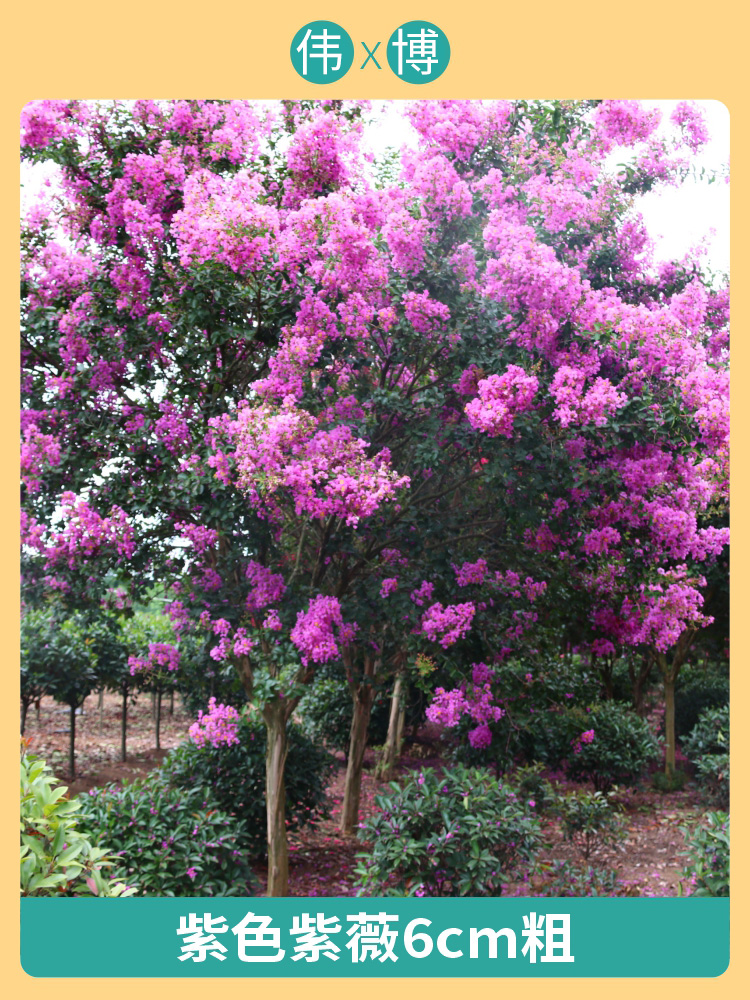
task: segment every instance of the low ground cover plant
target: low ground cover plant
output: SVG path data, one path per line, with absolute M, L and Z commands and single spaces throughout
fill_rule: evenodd
M 729 861 L 730 827 L 729 814 L 721 811 L 707 812 L 702 821 L 693 828 L 681 828 L 686 838 L 686 852 L 687 862 L 682 875 L 688 884 L 684 894 L 695 897 L 729 897 Z
M 557 799 L 557 806 L 565 839 L 571 841 L 586 860 L 601 846 L 614 844 L 624 837 L 624 825 L 615 798 L 616 790 L 611 790 L 608 794 L 598 791 L 592 792 L 579 789 Z
M 531 804 L 521 799 L 515 788 L 500 781 L 487 770 L 457 766 L 443 776 L 432 769 L 409 772 L 401 785 L 391 783 L 389 792 L 376 798 L 379 812 L 360 826 L 360 838 L 371 843 L 370 853 L 360 855 L 359 876 L 363 895 L 468 896 L 498 896 L 502 894 L 503 884 L 528 869 L 534 860 L 541 843 L 540 823 Z
M 602 897 L 625 896 L 637 894 L 633 889 L 620 881 L 614 870 L 581 865 L 567 860 L 554 861 L 544 870 L 545 880 L 535 891 L 535 895 L 543 897 Z
M 137 881 L 144 896 L 242 896 L 255 894 L 257 882 L 248 862 L 250 844 L 242 821 L 222 810 L 208 788 L 179 788 L 167 786 L 155 772 L 148 780 L 119 787 L 111 784 L 79 797 L 82 822 L 119 855 L 113 872 L 120 878 Z

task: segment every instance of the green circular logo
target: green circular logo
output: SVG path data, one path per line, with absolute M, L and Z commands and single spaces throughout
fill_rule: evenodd
M 436 79 L 445 71 L 450 59 L 450 46 L 446 35 L 434 24 L 424 21 L 411 21 L 400 26 L 390 37 L 387 48 L 387 57 L 390 68 L 399 78 L 414 84 L 424 84 Z
M 307 24 L 296 33 L 292 41 L 290 52 L 292 64 L 299 75 L 308 81 L 317 84 L 326 84 L 336 82 L 346 74 L 352 65 L 354 52 L 353 43 L 348 33 L 334 22 L 319 20 Z

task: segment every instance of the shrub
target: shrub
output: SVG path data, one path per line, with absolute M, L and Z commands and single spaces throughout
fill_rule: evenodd
M 190 790 L 165 786 L 154 772 L 145 782 L 129 784 L 119 788 L 112 784 L 81 796 L 81 818 L 120 854 L 120 858 L 115 873 L 125 879 L 136 879 L 146 896 L 242 896 L 254 894 L 257 883 L 247 861 L 249 844 L 242 822 L 222 811 L 208 790 L 194 787 Z
M 345 682 L 341 677 L 324 677 L 316 679 L 299 703 L 298 712 L 303 728 L 309 737 L 317 743 L 324 743 L 329 749 L 343 751 L 348 758 L 351 725 L 353 713 L 353 703 Z M 370 745 L 383 745 L 387 736 L 390 708 L 390 700 L 381 692 L 373 704 L 368 731 L 368 741 Z
M 616 702 L 607 702 L 600 705 L 592 705 L 586 716 L 586 728 L 580 731 L 574 739 L 568 759 L 568 773 L 573 780 L 591 780 L 598 791 L 607 791 L 616 784 L 631 784 L 642 774 L 649 762 L 658 758 L 659 750 L 658 745 L 646 722 L 627 706 Z M 583 737 L 592 731 L 594 736 L 588 741 Z
M 637 891 L 619 881 L 616 871 L 589 867 L 583 868 L 567 860 L 552 862 L 546 874 L 547 878 L 534 894 L 541 897 L 616 897 L 638 895 Z
M 678 678 L 675 693 L 675 735 L 679 741 L 694 729 L 702 713 L 709 709 L 727 706 L 729 699 L 729 679 L 726 673 L 719 668 L 709 669 L 683 668 Z
M 698 763 L 701 758 L 708 755 L 727 753 L 729 746 L 729 705 L 718 708 L 704 710 L 700 715 L 696 724 L 690 732 L 682 741 L 681 746 L 684 753 L 691 761 Z
M 707 792 L 711 803 L 720 809 L 728 809 L 729 803 L 729 706 L 702 711 L 696 726 L 683 741 L 682 746 L 688 758 L 696 764 L 698 780 Z
M 261 857 L 265 855 L 267 842 L 265 792 L 266 729 L 256 714 L 245 713 L 240 719 L 237 731 L 238 743 L 198 746 L 190 739 L 170 752 L 160 770 L 161 780 L 179 789 L 188 790 L 195 787 L 209 787 L 219 807 L 242 821 L 252 856 Z M 291 723 L 288 728 L 289 745 L 285 771 L 287 807 L 287 829 L 292 830 L 313 822 L 326 812 L 326 780 L 332 759 L 325 750 L 313 743 L 297 724 Z
M 468 732 L 476 727 L 476 721 L 468 716 L 463 717 L 457 726 L 458 743 L 451 753 L 451 759 L 467 766 L 492 766 L 499 773 L 509 769 L 515 760 L 544 762 L 549 767 L 557 768 L 570 752 L 570 742 L 577 729 L 570 712 L 579 712 L 583 721 L 584 706 L 597 697 L 599 690 L 598 677 L 586 670 L 577 658 L 573 661 L 554 659 L 531 665 L 509 662 L 493 668 L 495 702 L 506 712 L 500 719 L 487 722 L 493 739 L 488 747 L 473 748 L 468 740 Z
M 557 806 L 562 824 L 563 838 L 573 843 L 586 859 L 600 846 L 617 842 L 624 836 L 624 824 L 613 800 L 614 790 L 608 794 L 598 791 L 592 793 L 578 790 L 558 799 Z
M 127 886 L 115 877 L 105 878 L 100 869 L 113 866 L 116 862 L 107 848 L 94 846 L 90 838 L 76 827 L 82 817 L 79 801 L 66 799 L 67 787 L 57 784 L 45 762 L 31 755 L 22 754 L 21 761 L 20 800 L 21 812 L 21 848 L 20 852 L 21 896 L 78 896 L 121 897 L 134 895 L 136 886 Z
M 729 816 L 726 812 L 708 812 L 704 818 L 704 822 L 692 829 L 684 827 L 680 830 L 685 834 L 687 851 L 683 852 L 688 857 L 688 862 L 683 872 L 683 876 L 688 882 L 688 888 L 685 894 L 696 897 L 729 897 L 729 843 L 730 839 Z
M 704 756 L 697 764 L 698 772 L 698 780 L 705 789 L 709 800 L 718 809 L 725 810 L 729 808 L 730 794 L 730 771 L 728 754 L 717 754 Z
M 556 794 L 551 784 L 543 775 L 545 768 L 544 763 L 536 762 L 536 763 L 517 768 L 513 775 L 513 780 L 518 790 L 518 794 L 522 801 L 529 803 L 538 815 L 542 814 L 553 808 L 556 801 Z
M 431 769 L 406 774 L 403 786 L 392 782 L 389 793 L 375 798 L 380 811 L 360 826 L 360 839 L 373 842 L 371 853 L 359 855 L 358 872 L 363 895 L 456 896 L 500 896 L 503 884 L 532 863 L 541 842 L 540 826 L 534 810 L 524 803 L 510 786 L 504 785 L 487 770 L 458 767 L 442 776 Z

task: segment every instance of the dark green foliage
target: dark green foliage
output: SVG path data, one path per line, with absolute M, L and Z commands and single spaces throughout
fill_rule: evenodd
M 341 677 L 318 677 L 301 700 L 298 710 L 305 731 L 316 743 L 324 743 L 329 749 L 342 751 L 348 756 L 353 704 L 345 679 Z M 368 741 L 370 745 L 382 745 L 386 740 L 391 702 L 382 692 L 377 695 L 372 709 L 368 731 Z
M 249 841 L 241 821 L 223 812 L 207 788 L 169 788 L 153 773 L 146 782 L 130 784 L 119 788 L 112 784 L 81 796 L 81 822 L 121 857 L 111 873 L 115 877 L 137 883 L 145 896 L 245 896 L 253 894 L 258 884 L 248 863 Z
M 360 838 L 373 843 L 370 853 L 360 855 L 358 870 L 363 895 L 498 896 L 502 894 L 503 884 L 527 869 L 533 862 L 541 842 L 540 826 L 534 810 L 522 801 L 511 786 L 503 784 L 488 771 L 457 766 L 443 776 L 430 769 L 406 774 L 403 785 L 391 783 L 389 793 L 375 798 L 379 811 L 361 826 Z
M 696 763 L 704 756 L 728 752 L 729 744 L 729 705 L 718 708 L 705 710 L 701 713 L 695 726 L 682 742 L 682 748 L 687 758 Z
M 577 736 L 586 731 L 594 730 L 594 737 L 591 743 L 580 743 L 578 753 L 574 744 L 569 751 L 567 771 L 573 780 L 591 780 L 598 791 L 606 791 L 616 784 L 631 784 L 638 779 L 650 762 L 656 760 L 659 754 L 658 745 L 646 722 L 627 706 L 616 702 L 608 702 L 598 705 L 594 705 L 581 717 L 583 728 L 579 729 Z
M 79 707 L 97 684 L 95 641 L 89 637 L 89 631 L 95 624 L 95 616 L 82 613 L 63 614 L 61 608 L 30 609 L 22 618 L 21 660 L 26 668 L 55 700 L 75 708 Z
M 719 809 L 729 809 L 729 706 L 704 710 L 699 717 L 698 722 L 691 732 L 683 741 L 683 748 L 688 758 L 696 764 L 698 780 L 707 792 L 711 803 Z
M 696 725 L 700 715 L 708 708 L 718 708 L 729 704 L 729 678 L 727 672 L 718 667 L 708 670 L 695 667 L 683 669 L 678 677 L 675 693 L 675 735 L 680 742 Z
M 200 747 L 188 739 L 171 752 L 160 769 L 161 779 L 179 789 L 189 790 L 195 787 L 209 787 L 220 808 L 242 820 L 252 857 L 265 856 L 267 839 L 265 782 L 266 778 L 266 728 L 257 716 L 249 714 L 242 717 L 238 729 L 239 743 L 214 747 L 208 744 Z M 326 782 L 331 762 L 330 754 L 310 740 L 297 724 L 288 725 L 289 746 L 285 772 L 288 830 L 293 830 L 313 822 L 326 812 Z
M 683 872 L 683 877 L 688 880 L 688 888 L 686 894 L 695 897 L 729 897 L 729 855 L 730 833 L 729 815 L 724 812 L 709 812 L 705 814 L 703 822 L 693 829 L 681 828 L 686 837 L 686 842 L 688 862 Z

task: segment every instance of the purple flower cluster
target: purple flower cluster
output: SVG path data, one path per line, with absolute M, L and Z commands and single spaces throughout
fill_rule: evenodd
M 216 698 L 212 697 L 209 701 L 207 714 L 199 711 L 197 721 L 189 727 L 189 737 L 199 748 L 208 744 L 214 747 L 239 743 L 238 731 L 239 721 L 239 715 L 236 709 L 231 706 L 216 703 Z

